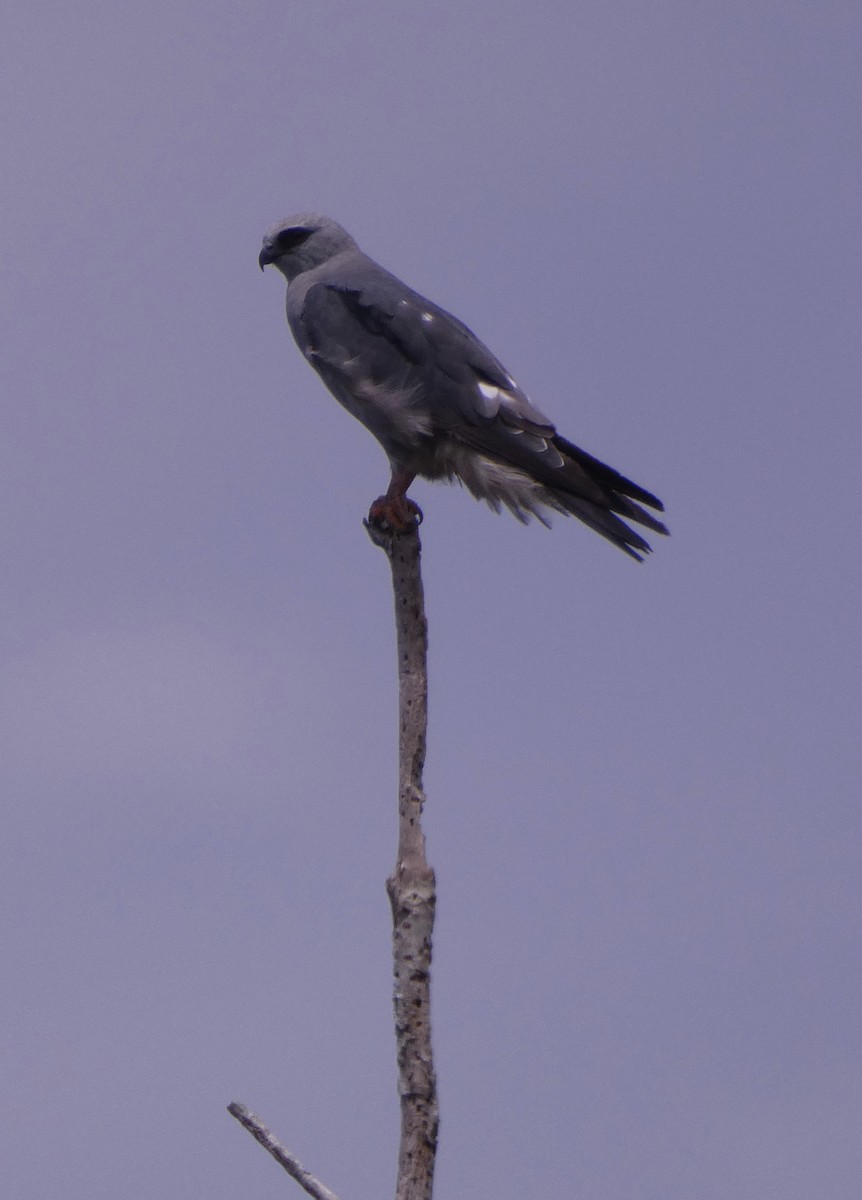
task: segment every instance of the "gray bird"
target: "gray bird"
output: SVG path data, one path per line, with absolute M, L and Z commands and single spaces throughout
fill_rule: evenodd
M 422 516 L 406 492 L 416 476 L 460 482 L 497 512 L 504 505 L 525 524 L 533 516 L 548 525 L 546 509 L 575 516 L 637 560 L 651 547 L 621 516 L 664 535 L 669 531 L 640 505 L 664 511 L 658 498 L 558 435 L 554 426 L 531 402 L 502 365 L 463 323 L 414 291 L 363 253 L 344 228 L 325 216 L 304 212 L 278 223 L 265 235 L 258 265 L 274 265 L 287 279 L 287 321 L 300 350 L 338 401 L 374 434 L 390 459 L 391 479 L 388 491 L 371 505 L 369 520 L 402 532 Z

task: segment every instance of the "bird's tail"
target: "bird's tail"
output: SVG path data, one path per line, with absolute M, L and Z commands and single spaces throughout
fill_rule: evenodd
M 669 534 L 667 527 L 641 506 L 646 505 L 660 512 L 664 512 L 664 505 L 656 496 L 557 434 L 552 443 L 570 466 L 579 483 L 585 475 L 592 487 L 587 489 L 577 486 L 570 491 L 564 487 L 553 487 L 553 495 L 561 509 L 574 515 L 637 560 L 651 550 L 649 543 L 620 518 L 625 518 L 663 535 Z M 588 494 L 598 492 L 595 500 L 584 495 L 586 489 Z

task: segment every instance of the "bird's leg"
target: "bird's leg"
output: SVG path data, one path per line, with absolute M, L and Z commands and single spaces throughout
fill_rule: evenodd
M 405 532 L 422 521 L 423 515 L 417 504 L 407 497 L 406 493 L 415 478 L 414 474 L 393 467 L 389 487 L 385 495 L 379 497 L 370 507 L 368 519 L 370 523 L 377 525 L 385 525 L 397 532 Z

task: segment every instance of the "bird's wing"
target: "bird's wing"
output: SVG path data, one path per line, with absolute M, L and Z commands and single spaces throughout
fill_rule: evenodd
M 425 408 L 431 432 L 456 433 L 463 424 L 481 430 L 500 420 L 509 427 L 552 437 L 556 431 L 551 421 L 535 408 L 496 358 L 461 321 L 412 290 L 380 267 L 341 273 L 337 280 L 321 278 L 303 292 L 300 304 L 289 306 L 288 317 L 298 345 L 331 387 L 334 378 L 349 388 L 360 377 L 383 388 L 411 389 L 413 406 Z
M 612 514 L 616 513 L 663 533 L 666 528 L 639 505 L 663 509 L 659 499 L 558 435 L 552 422 L 535 407 L 498 360 L 467 326 L 375 265 L 312 283 L 289 317 L 298 345 L 338 399 L 373 431 L 391 454 L 406 437 L 444 435 L 479 453 L 522 471 L 551 493 L 555 507 L 573 514 L 618 543 L 624 537 L 641 550 L 648 545 Z

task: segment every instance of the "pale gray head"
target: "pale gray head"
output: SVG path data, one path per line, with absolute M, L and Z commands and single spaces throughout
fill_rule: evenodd
M 300 274 L 321 264 L 346 251 L 357 250 L 356 242 L 342 227 L 328 217 L 313 213 L 300 213 L 279 222 L 268 231 L 264 237 L 259 259 L 260 270 L 271 263 L 290 281 Z

